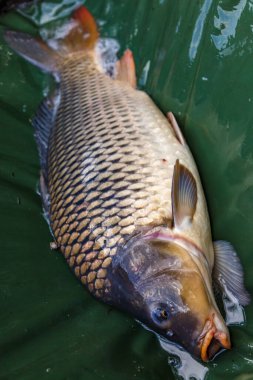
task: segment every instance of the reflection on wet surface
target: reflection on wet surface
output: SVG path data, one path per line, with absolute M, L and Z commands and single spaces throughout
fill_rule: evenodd
M 242 0 L 231 3 L 237 3 L 231 6 L 227 10 L 226 3 L 223 9 L 222 4 L 217 6 L 217 16 L 214 17 L 214 26 L 217 31 L 217 33 L 211 35 L 213 42 L 215 46 L 218 51 L 223 51 L 231 45 L 233 45 L 236 34 L 237 27 L 243 12 L 247 4 L 247 0 Z M 232 53 L 234 49 L 230 48 L 230 53 Z M 224 54 L 228 54 L 228 51 L 227 51 L 222 53 Z
M 176 377 L 179 377 L 185 380 L 195 379 L 198 380 L 204 380 L 208 372 L 208 368 L 204 365 L 199 363 L 199 362 L 192 358 L 190 354 L 176 346 L 159 338 L 160 343 L 162 348 L 169 353 L 169 363 L 172 367 L 174 373 Z
M 189 58 L 191 62 L 195 59 L 201 39 L 203 35 L 205 23 L 207 22 L 208 15 L 212 2 L 212 0 L 205 0 L 200 10 L 200 13 L 196 21 L 192 35 L 192 39 L 190 44 L 189 53 Z

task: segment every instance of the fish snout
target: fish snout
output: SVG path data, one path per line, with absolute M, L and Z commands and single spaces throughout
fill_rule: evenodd
M 224 331 L 216 326 L 215 322 L 215 318 L 214 313 L 206 322 L 203 330 L 198 340 L 200 349 L 200 354 L 202 361 L 206 362 L 214 358 L 214 356 L 225 349 L 231 349 L 231 344 L 229 335 L 228 331 Z

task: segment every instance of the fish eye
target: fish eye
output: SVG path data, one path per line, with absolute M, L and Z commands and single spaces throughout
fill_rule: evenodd
M 155 322 L 160 324 L 169 320 L 170 318 L 170 313 L 167 306 L 165 305 L 161 305 L 157 307 L 152 311 L 152 316 Z

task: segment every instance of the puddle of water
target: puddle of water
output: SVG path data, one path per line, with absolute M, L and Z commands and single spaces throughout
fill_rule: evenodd
M 158 336 L 158 339 L 161 346 L 169 355 L 168 362 L 171 366 L 172 370 L 174 373 L 176 378 L 181 378 L 185 380 L 204 380 L 208 372 L 208 368 L 197 361 L 188 353 L 184 350 L 176 345 L 164 340 Z

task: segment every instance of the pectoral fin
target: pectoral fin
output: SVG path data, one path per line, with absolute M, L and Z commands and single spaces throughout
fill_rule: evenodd
M 179 163 L 178 159 L 175 164 L 174 169 L 172 184 L 172 209 L 173 225 L 179 228 L 187 223 L 192 222 L 196 209 L 197 201 L 197 187 L 196 182 L 191 172 L 184 166 Z
M 224 294 L 226 292 L 226 288 L 238 299 L 239 303 L 243 306 L 248 305 L 250 301 L 250 297 L 244 286 L 243 279 L 243 271 L 242 266 L 238 257 L 233 247 L 229 242 L 223 241 L 214 241 L 215 260 L 215 264 L 213 272 L 214 279 L 215 279 Z

